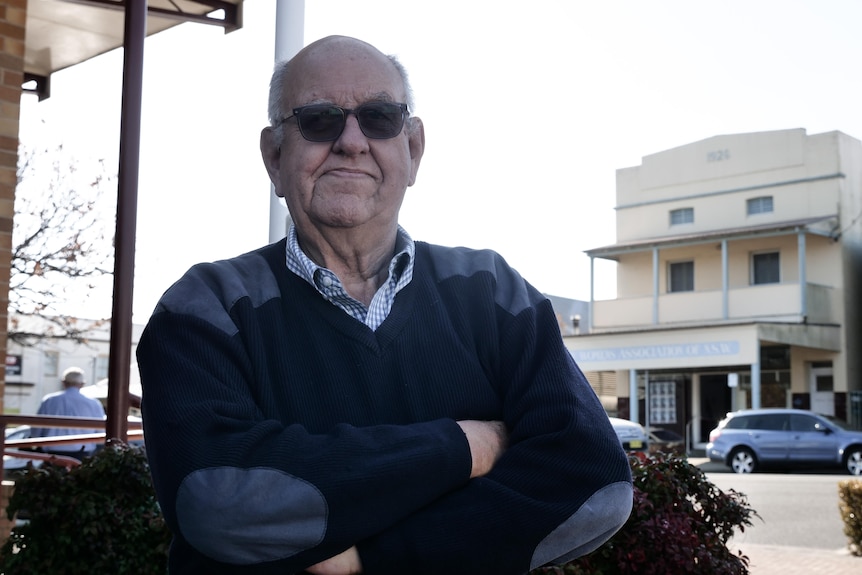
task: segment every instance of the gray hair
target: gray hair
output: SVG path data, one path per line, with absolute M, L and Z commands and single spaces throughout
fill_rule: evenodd
M 85 381 L 85 377 L 83 369 L 79 367 L 70 367 L 63 372 L 62 378 L 62 382 L 75 385 L 83 385 Z
M 281 105 L 285 86 L 289 73 L 291 60 L 285 60 L 276 64 L 270 82 L 268 105 L 268 114 L 270 125 L 275 130 L 275 139 L 280 142 L 283 136 L 282 132 L 283 114 Z M 387 55 L 388 59 L 394 66 L 402 80 L 409 112 L 412 114 L 414 107 L 414 97 L 412 88 L 409 81 L 407 70 L 395 55 Z M 408 117 L 407 125 L 409 130 L 413 128 L 413 124 Z

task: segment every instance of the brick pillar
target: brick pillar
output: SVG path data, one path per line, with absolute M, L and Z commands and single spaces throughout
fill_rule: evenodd
M 17 183 L 17 167 L 21 89 L 23 82 L 27 0 L 6 0 L 0 7 L 0 357 L 6 358 L 7 316 L 15 190 Z M 0 371 L 0 411 L 2 411 L 5 392 L 5 369 Z
M 14 522 L 8 518 L 6 511 L 8 504 L 14 490 L 14 482 L 10 481 L 2 481 L 2 486 L 0 486 L 0 547 L 6 542 L 14 526 Z M 0 563 L 2 563 L 2 558 L 0 558 Z
M 27 6 L 27 0 L 4 0 L 0 6 L 0 355 L 5 361 L 7 336 L 8 302 L 15 190 L 17 182 L 17 168 L 20 108 L 24 70 L 25 38 Z M 4 481 L 0 490 L 0 545 L 6 540 L 12 525 L 6 515 L 6 506 L 14 485 Z M 0 369 L 0 412 L 3 412 L 5 391 L 5 369 Z

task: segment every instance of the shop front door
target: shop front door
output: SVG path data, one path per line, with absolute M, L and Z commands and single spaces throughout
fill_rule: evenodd
M 812 411 L 826 415 L 835 415 L 833 374 L 831 367 L 811 367 L 810 384 L 811 406 Z
M 731 401 L 731 390 L 728 386 L 728 379 L 727 374 L 700 374 L 700 387 L 701 436 L 700 441 L 706 441 L 711 430 L 715 428 L 720 420 L 724 418 L 727 413 L 732 410 Z

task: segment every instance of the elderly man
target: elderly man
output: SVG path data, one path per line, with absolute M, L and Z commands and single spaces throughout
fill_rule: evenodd
M 98 400 L 79 393 L 85 382 L 85 373 L 80 367 L 71 367 L 64 371 L 62 378 L 63 390 L 44 396 L 37 411 L 37 415 L 68 416 L 98 418 L 105 418 L 104 408 Z M 96 442 L 61 444 L 53 447 L 43 447 L 42 451 L 46 453 L 73 457 L 80 459 L 91 455 L 97 447 Z M 64 436 L 99 432 L 99 429 L 49 428 L 34 428 L 33 437 L 49 437 Z
M 261 134 L 262 158 L 279 196 L 284 196 L 294 221 L 285 240 L 233 259 L 195 266 L 163 295 L 138 346 L 148 452 L 157 493 L 174 538 L 170 560 L 171 573 L 458 574 L 520 574 L 547 563 L 562 562 L 595 549 L 625 523 L 633 500 L 628 462 L 598 400 L 564 346 L 551 304 L 493 252 L 446 248 L 413 241 L 397 220 L 406 189 L 414 183 L 425 146 L 423 123 L 411 114 L 411 95 L 405 71 L 395 59 L 356 39 L 330 36 L 308 46 L 274 71 L 270 94 L 270 124 Z

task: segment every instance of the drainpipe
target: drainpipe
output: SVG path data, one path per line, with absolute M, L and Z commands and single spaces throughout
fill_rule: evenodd
M 653 255 L 652 261 L 653 269 L 653 324 L 658 326 L 659 320 L 659 253 L 658 248 L 653 248 L 652 256 Z
M 807 263 L 806 257 L 806 237 L 804 232 L 799 232 L 797 237 L 798 245 L 798 270 L 800 290 L 800 314 L 803 322 L 807 324 L 807 318 L 808 314 L 807 307 L 807 271 L 806 267 Z
M 589 311 L 587 321 L 587 333 L 592 333 L 594 322 L 594 313 L 595 305 L 594 307 L 595 297 L 594 293 L 595 287 L 595 277 L 594 266 L 595 258 L 590 255 L 590 290 Z
M 759 360 L 751 365 L 751 409 L 759 409 L 761 406 L 761 366 Z M 758 358 L 760 357 L 760 345 L 758 341 L 756 353 Z
M 729 270 L 728 255 L 727 240 L 722 240 L 721 245 L 722 282 L 722 319 L 727 320 L 729 317 Z

